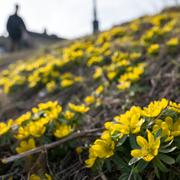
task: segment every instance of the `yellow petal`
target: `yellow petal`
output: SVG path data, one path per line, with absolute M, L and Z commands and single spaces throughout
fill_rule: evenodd
M 137 136 L 136 141 L 137 139 L 137 143 L 140 147 L 144 147 L 148 146 L 147 140 L 143 137 L 141 136 Z
M 154 137 L 152 133 L 148 130 L 147 129 L 147 134 L 149 143 L 150 145 L 154 144 Z
M 86 165 L 86 167 L 90 168 L 91 167 L 94 165 L 96 158 L 94 157 L 92 158 L 90 158 L 85 161 Z
M 143 157 L 144 154 L 143 154 L 142 150 L 138 149 L 133 150 L 131 152 L 131 156 L 133 156 L 135 158 L 139 158 Z
M 169 116 L 165 118 L 165 121 L 169 128 L 169 129 L 173 128 L 173 119 Z

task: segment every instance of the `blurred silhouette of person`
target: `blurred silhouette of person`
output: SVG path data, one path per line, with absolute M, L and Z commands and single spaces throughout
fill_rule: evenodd
M 23 39 L 23 34 L 27 32 L 26 29 L 26 28 L 25 24 L 23 20 L 20 16 L 18 16 L 19 5 L 16 5 L 15 8 L 15 13 L 8 18 L 7 25 L 7 30 L 9 34 L 10 40 L 11 38 L 11 46 L 10 50 L 13 51 L 18 50 L 16 49 L 20 48 L 22 37 Z

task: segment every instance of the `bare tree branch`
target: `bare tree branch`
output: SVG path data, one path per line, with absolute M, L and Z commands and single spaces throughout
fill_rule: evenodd
M 20 154 L 15 155 L 5 158 L 1 159 L 1 162 L 4 163 L 8 163 L 21 159 L 30 155 L 36 154 L 53 148 L 59 145 L 74 139 L 84 137 L 96 135 L 98 134 L 92 134 L 98 132 L 99 132 L 103 130 L 103 128 L 96 128 L 98 129 L 93 129 L 82 131 L 78 131 L 69 136 L 54 142 L 50 143 L 51 144 L 46 144 L 33 149 L 22 153 Z

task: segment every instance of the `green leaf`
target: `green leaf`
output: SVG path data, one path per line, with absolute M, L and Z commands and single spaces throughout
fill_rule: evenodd
M 133 175 L 133 179 L 136 180 L 142 180 L 142 176 L 141 178 L 140 174 L 138 174 L 134 173 Z
M 149 163 L 143 160 L 140 160 L 137 164 L 135 168 L 136 168 L 138 172 L 142 172 L 147 166 L 148 164 Z
M 167 149 L 160 148 L 159 151 L 160 152 L 164 153 L 168 153 L 172 152 L 178 148 L 175 146 L 174 147 Z
M 121 138 L 118 142 L 116 146 L 118 147 L 122 145 L 126 140 L 128 136 L 125 136 Z
M 174 140 L 177 147 L 180 149 L 180 138 L 176 137 Z
M 117 169 L 123 172 L 129 173 L 131 169 L 125 161 L 117 155 L 115 155 L 113 159 L 114 164 L 117 166 Z
M 167 154 L 160 154 L 158 155 L 159 159 L 160 159 L 165 163 L 171 165 L 175 163 L 175 159 L 171 158 L 172 157 L 165 155 Z
M 130 135 L 130 139 L 129 137 L 131 147 L 132 149 L 136 149 L 139 148 L 139 147 L 136 142 L 136 136 L 134 135 Z
M 155 164 L 160 171 L 164 172 L 168 172 L 168 170 L 166 166 L 158 159 L 156 159 Z
M 156 177 L 159 179 L 160 179 L 160 177 L 158 169 L 154 164 L 154 169 Z
M 102 159 L 97 159 L 93 168 L 95 170 L 101 171 L 104 164 L 104 160 Z
M 128 173 L 124 173 L 117 179 L 120 180 L 127 180 L 129 176 L 129 174 Z
M 107 160 L 104 162 L 106 167 L 109 173 L 110 171 L 111 173 L 112 169 L 111 162 L 107 159 Z
M 180 154 L 179 154 L 176 159 L 176 162 L 179 163 L 180 163 Z

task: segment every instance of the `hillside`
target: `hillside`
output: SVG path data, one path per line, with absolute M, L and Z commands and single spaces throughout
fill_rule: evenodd
M 16 179 L 45 180 L 55 179 L 59 180 L 74 179 L 80 180 L 89 179 L 129 179 L 178 179 L 180 171 L 180 158 L 179 154 L 180 144 L 180 92 L 180 20 L 180 11 L 176 9 L 171 9 L 154 16 L 143 17 L 101 33 L 91 36 L 48 47 L 44 49 L 7 55 L 0 58 L 0 120 L 0 144 L 1 148 L 0 155 L 0 179 Z

